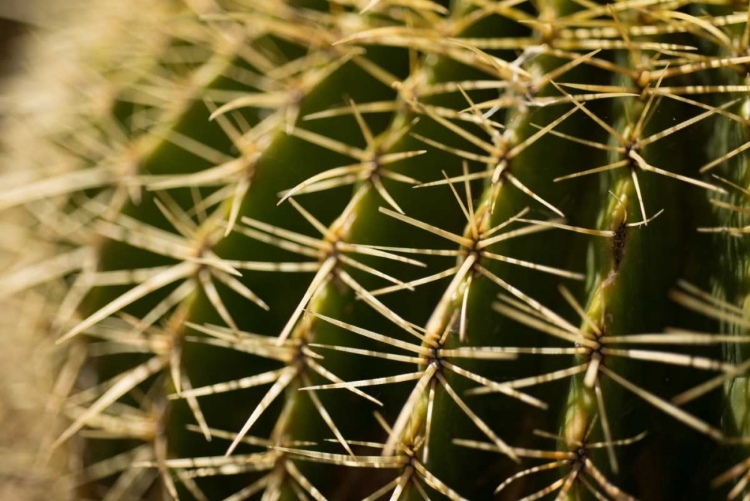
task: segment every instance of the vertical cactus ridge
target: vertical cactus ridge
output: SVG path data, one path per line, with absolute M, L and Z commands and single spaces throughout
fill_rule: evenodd
M 673 299 L 688 309 L 719 322 L 721 333 L 741 340 L 746 332 L 745 306 L 747 291 L 747 269 L 745 244 L 742 239 L 733 238 L 744 224 L 745 190 L 747 183 L 746 154 L 748 136 L 743 127 L 732 127 L 733 123 L 747 123 L 747 102 L 744 96 L 740 97 L 725 109 L 730 112 L 719 119 L 712 134 L 713 144 L 707 147 L 710 161 L 701 166 L 700 171 L 708 174 L 728 190 L 723 196 L 712 197 L 710 201 L 716 217 L 714 224 L 698 228 L 701 232 L 714 235 L 717 243 L 728 255 L 717 260 L 717 270 L 711 285 L 703 290 L 689 283 L 681 283 L 679 288 L 672 292 Z M 718 387 L 726 401 L 721 422 L 722 429 L 727 435 L 728 450 L 726 455 L 710 469 L 714 476 L 711 485 L 722 492 L 726 499 L 740 499 L 747 494 L 747 451 L 742 438 L 746 433 L 746 378 L 745 373 L 747 348 L 742 341 L 726 346 L 722 353 L 722 358 L 736 365 L 733 369 L 679 394 L 672 399 L 681 405 L 704 398 Z M 746 28 L 736 25 L 730 33 L 737 39 L 732 45 L 722 43 L 717 52 L 728 57 L 741 56 L 747 44 Z M 740 73 L 726 72 L 727 85 L 741 86 L 744 82 Z
M 93 0 L 78 3 L 28 50 L 29 72 L 12 85 L 3 104 L 1 219 L 9 237 L 2 250 L 2 311 L 25 317 L 3 329 L 25 341 L 7 355 L 30 352 L 27 340 L 39 343 L 34 383 L 13 383 L 33 394 L 39 452 L 17 460 L 0 451 L 0 476 L 44 486 L 56 474 L 70 496 L 89 499 L 291 499 L 740 499 L 747 494 L 747 299 L 746 196 L 748 16 L 743 3 L 510 1 L 352 0 L 174 0 L 157 6 Z M 28 413 L 11 390 L 0 392 L 14 430 Z

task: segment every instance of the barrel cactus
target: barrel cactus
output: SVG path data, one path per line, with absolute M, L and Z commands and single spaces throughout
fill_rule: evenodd
M 3 174 L 0 196 L 2 214 L 3 422 L 0 478 L 9 499 L 197 500 L 506 499 L 750 499 L 749 273 L 750 123 L 750 7 L 742 1 L 436 0 L 82 0 L 61 5 L 19 51 L 19 71 L 6 81 L 0 107 Z

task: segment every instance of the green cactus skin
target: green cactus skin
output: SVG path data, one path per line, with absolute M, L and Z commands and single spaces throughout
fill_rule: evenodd
M 23 53 L 29 69 L 11 80 L 2 102 L 2 225 L 9 237 L 0 257 L 4 358 L 34 360 L 31 368 L 5 375 L 2 402 L 9 427 L 0 437 L 0 480 L 13 496 L 35 499 L 49 491 L 61 499 L 331 500 L 420 499 L 744 499 L 748 494 L 747 230 L 748 6 L 744 2 L 615 2 L 431 0 L 170 0 L 159 4 L 89 0 L 64 9 Z M 22 454 L 5 453 L 20 442 Z

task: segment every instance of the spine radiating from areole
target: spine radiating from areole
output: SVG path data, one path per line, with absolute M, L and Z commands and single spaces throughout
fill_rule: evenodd
M 28 360 L 28 367 L 3 372 L 2 406 L 11 425 L 1 436 L 0 475 L 38 495 L 51 487 L 62 499 L 331 500 L 368 499 L 743 499 L 747 494 L 747 240 L 748 4 L 741 2 L 410 0 L 174 0 L 158 3 L 87 0 L 64 7 L 30 38 L 2 97 L 0 212 L 4 233 L 0 278 L 4 358 Z

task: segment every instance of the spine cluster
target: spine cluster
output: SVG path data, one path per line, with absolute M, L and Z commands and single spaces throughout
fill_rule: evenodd
M 0 221 L 9 236 L 1 249 L 2 341 L 10 358 L 29 358 L 29 367 L 7 371 L 8 432 L 32 436 L 36 449 L 16 457 L 0 452 L 0 478 L 78 499 L 314 500 L 523 499 L 746 499 L 750 477 L 747 380 L 748 204 L 750 6 L 743 2 L 502 0 L 320 0 L 176 0 L 157 3 L 94 0 L 72 8 L 25 52 L 29 70 L 11 82 L 2 104 L 3 181 L 0 185 Z

